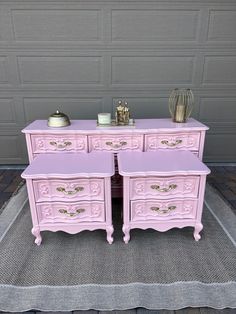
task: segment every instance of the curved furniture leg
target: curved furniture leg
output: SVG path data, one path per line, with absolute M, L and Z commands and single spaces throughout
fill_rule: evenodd
M 33 227 L 31 231 L 34 236 L 36 237 L 35 242 L 38 246 L 41 244 L 42 240 L 42 238 L 40 234 L 40 230 L 39 227 Z
M 203 225 L 201 223 L 197 223 L 195 226 L 194 231 L 194 237 L 195 241 L 197 241 L 201 239 L 200 233 L 203 228 Z
M 122 230 L 124 234 L 124 235 L 123 239 L 126 244 L 129 242 L 130 238 L 130 227 L 125 225 L 123 225 Z
M 113 226 L 110 226 L 106 228 L 107 236 L 107 240 L 109 244 L 112 244 L 114 239 L 112 236 L 112 235 L 114 231 L 114 230 Z

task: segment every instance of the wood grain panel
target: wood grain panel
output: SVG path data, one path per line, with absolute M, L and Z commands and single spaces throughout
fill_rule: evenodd
M 23 151 L 21 147 L 22 147 L 22 137 L 19 132 L 19 136 L 18 134 L 11 134 L 9 135 L 5 134 L 1 134 L 0 137 L 0 147 L 3 148 L 5 149 L 1 149 L 0 160 L 0 162 L 9 163 L 22 162 L 22 155 Z
M 0 56 L 0 84 L 4 83 L 8 83 L 9 82 L 7 70 L 7 57 L 5 56 Z
M 16 119 L 16 115 L 15 106 L 13 98 L 0 98 L 0 123 L 9 124 L 15 124 L 17 123 Z
M 168 98 L 164 97 L 155 97 L 157 98 L 151 97 L 126 97 L 125 100 L 128 101 L 128 104 L 132 118 L 136 119 L 149 118 L 165 118 L 170 116 L 170 114 L 168 108 Z M 124 98 L 121 97 L 119 98 L 113 98 L 113 114 L 115 113 L 115 109 L 119 100 Z
M 221 97 L 214 97 L 210 98 L 206 97 L 208 98 L 202 98 L 200 104 L 200 108 L 199 117 L 201 121 L 211 121 L 220 123 L 227 122 L 234 122 L 236 123 L 235 113 L 235 109 L 236 103 L 235 98 Z
M 24 107 L 26 119 L 27 123 L 37 119 L 46 119 L 54 112 L 58 109 L 62 112 L 66 112 L 71 119 L 95 119 L 98 113 L 103 111 L 103 98 L 51 98 L 47 97 L 43 98 L 39 98 L 25 97 L 24 100 Z
M 97 41 L 101 39 L 101 14 L 100 10 L 73 10 L 63 9 L 59 10 L 53 9 L 48 10 L 44 9 L 36 10 L 11 10 L 14 33 L 14 37 L 16 40 L 45 41 Z
M 77 56 L 19 56 L 18 61 L 20 77 L 22 83 L 37 84 L 75 84 L 73 83 L 82 84 L 99 84 L 101 81 L 101 57 Z
M 137 10 L 112 10 L 112 41 L 154 41 L 158 40 L 169 41 L 190 41 L 196 40 L 198 20 L 198 11 L 190 10 L 191 11 L 181 10 Z
M 206 143 L 204 151 L 205 161 L 210 161 L 221 162 L 222 160 L 230 162 L 234 162 L 235 161 L 236 149 L 236 134 L 207 134 L 206 139 Z M 227 151 L 227 154 L 224 152 Z
M 192 82 L 194 56 L 147 56 L 121 56 L 112 58 L 112 84 L 148 84 L 152 85 L 157 84 L 175 84 L 179 83 L 186 84 L 191 84 Z
M 219 56 L 206 56 L 204 65 L 203 82 L 205 84 L 218 84 L 225 85 L 232 84 L 236 85 L 236 56 L 221 55 Z
M 234 10 L 226 11 L 228 10 L 219 11 L 221 10 L 211 10 L 210 12 L 209 27 L 208 36 L 208 40 L 223 41 L 235 41 L 236 39 L 236 11 Z

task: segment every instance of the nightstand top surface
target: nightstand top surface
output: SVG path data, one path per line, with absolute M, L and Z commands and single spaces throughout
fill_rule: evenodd
M 149 176 L 147 175 L 155 176 L 153 175 L 159 176 L 188 175 L 193 174 L 198 175 L 209 174 L 210 172 L 209 168 L 203 163 L 192 153 L 189 151 L 174 150 L 172 151 L 168 150 L 168 151 L 159 150 L 154 152 L 119 152 L 118 157 L 119 173 L 124 176 Z
M 22 174 L 22 177 L 26 179 L 30 178 L 34 179 L 41 178 L 67 178 L 90 177 L 111 177 L 114 173 L 114 157 L 112 153 L 106 152 L 94 152 L 90 153 L 82 153 L 72 154 L 68 153 L 52 154 L 41 154 L 35 158 L 29 166 L 25 170 Z

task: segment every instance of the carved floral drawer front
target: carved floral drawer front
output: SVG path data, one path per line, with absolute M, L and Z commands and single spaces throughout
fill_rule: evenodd
M 82 135 L 32 135 L 31 138 L 32 145 L 32 149 L 34 154 L 43 153 L 50 153 L 62 151 L 65 152 L 73 152 L 82 151 L 87 152 L 87 137 Z
M 197 200 L 187 199 L 174 199 L 172 200 L 143 200 L 131 201 L 131 221 L 135 222 L 138 221 L 164 220 L 177 219 L 195 219 L 196 212 L 197 208 Z
M 199 176 L 179 176 L 177 177 L 155 177 L 133 178 L 130 179 L 130 198 L 133 199 L 148 198 L 154 198 L 158 197 L 163 199 L 171 196 L 178 197 L 198 197 Z
M 145 149 L 146 151 L 150 151 L 160 149 L 185 149 L 189 150 L 198 151 L 199 150 L 200 138 L 200 132 L 196 132 L 194 133 L 188 132 L 190 133 L 186 133 L 164 134 L 149 134 L 145 135 Z
M 105 213 L 104 202 L 94 201 L 89 202 L 87 201 L 81 201 L 83 202 L 72 203 L 56 202 L 44 203 L 40 203 L 36 204 L 37 211 L 39 222 L 43 224 L 60 223 L 66 223 L 99 222 L 105 222 Z
M 83 178 L 85 179 L 80 179 L 75 179 L 65 180 L 61 179 L 39 180 L 33 180 L 34 191 L 35 195 L 36 202 L 46 201 L 67 200 L 104 200 L 104 180 L 102 179 L 90 178 L 92 179 Z
M 143 149 L 143 136 L 141 135 L 95 135 L 93 136 L 88 136 L 89 148 L 90 152 L 94 150 L 101 151 L 107 151 L 116 152 L 121 150 L 123 151 L 127 150 L 142 151 Z

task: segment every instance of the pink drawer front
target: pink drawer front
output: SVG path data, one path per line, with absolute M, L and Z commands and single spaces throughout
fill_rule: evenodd
M 84 179 L 80 179 L 60 179 L 38 180 L 33 180 L 34 191 L 36 202 L 64 200 L 64 201 L 71 200 L 104 200 L 104 179 L 93 178 L 89 179 L 85 178 Z
M 44 153 L 69 152 L 73 152 L 82 151 L 87 152 L 87 140 L 86 136 L 80 135 L 66 135 L 60 134 L 62 135 L 31 135 L 31 140 L 33 153 L 35 154 Z
M 90 152 L 94 150 L 101 151 L 107 151 L 116 152 L 121 150 L 123 151 L 127 150 L 142 151 L 143 149 L 143 136 L 141 135 L 95 135 L 93 136 L 88 136 L 89 148 Z
M 178 176 L 174 177 L 154 177 L 132 178 L 130 180 L 130 199 L 151 198 L 159 198 L 163 199 L 172 197 L 197 197 L 198 195 L 199 180 L 199 176 Z
M 198 151 L 199 150 L 200 136 L 200 132 L 193 132 L 189 133 L 179 133 L 169 134 L 171 133 L 165 134 L 149 134 L 145 135 L 145 151 L 150 151 L 160 149 L 185 149 L 189 150 Z
M 196 214 L 197 206 L 197 200 L 189 199 L 174 199 L 172 200 L 146 200 L 131 201 L 131 221 L 135 222 L 140 221 L 162 220 L 179 219 L 194 219 Z
M 104 203 L 100 201 L 90 201 L 92 202 L 85 201 L 80 202 L 66 203 L 62 202 L 40 203 L 36 205 L 39 223 L 43 224 L 60 223 L 72 223 L 101 222 L 105 222 L 105 210 Z

